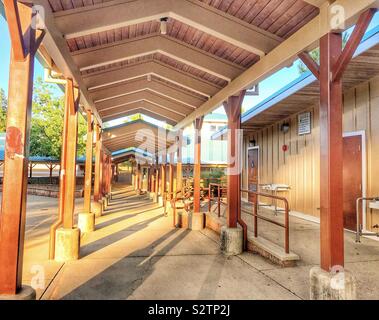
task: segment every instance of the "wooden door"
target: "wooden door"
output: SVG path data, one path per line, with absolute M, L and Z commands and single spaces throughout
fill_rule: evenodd
M 357 198 L 362 197 L 362 136 L 357 136 L 345 137 L 343 143 L 343 196 L 344 224 L 344 228 L 355 231 L 356 229 L 356 202 Z M 362 212 L 360 212 L 360 221 L 362 221 Z
M 259 181 L 259 148 L 253 148 L 248 150 L 248 187 L 249 191 L 258 191 Z M 255 196 L 253 195 L 249 195 L 248 201 L 250 202 L 254 202 L 255 200 Z

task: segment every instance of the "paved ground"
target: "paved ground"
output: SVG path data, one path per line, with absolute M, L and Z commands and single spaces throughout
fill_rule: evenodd
M 113 199 L 111 205 L 102 217 L 97 220 L 96 231 L 81 238 L 81 260 L 64 264 L 48 261 L 48 231 L 57 214 L 57 199 L 29 196 L 28 201 L 24 272 L 24 282 L 28 284 L 36 282 L 38 272 L 44 271 L 45 281 L 37 291 L 39 299 L 282 299 L 308 299 L 308 277 L 310 268 L 318 263 L 319 250 L 318 245 L 318 225 L 291 217 L 291 249 L 300 255 L 302 259 L 298 267 L 284 269 L 270 263 L 259 256 L 248 253 L 236 257 L 226 258 L 220 254 L 217 235 L 207 230 L 200 232 L 173 229 L 171 217 L 164 217 L 162 209 L 144 196 L 137 196 L 129 189 L 119 189 Z M 357 275 L 359 282 L 359 298 L 379 299 L 379 242 L 368 240 L 357 246 L 354 242 L 352 234 L 346 234 L 346 253 L 347 267 Z M 262 235 L 275 242 L 282 243 L 282 230 L 261 222 L 260 229 Z M 83 200 L 77 200 L 76 212 L 80 212 Z M 249 216 L 245 216 L 245 220 L 249 222 Z

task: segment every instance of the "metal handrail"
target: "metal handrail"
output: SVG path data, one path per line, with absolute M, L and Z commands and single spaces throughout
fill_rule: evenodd
M 208 189 L 208 211 L 211 212 L 211 205 L 212 199 L 215 199 L 211 197 L 212 191 L 212 187 L 216 187 L 217 189 L 217 212 L 219 218 L 221 215 L 221 205 L 222 201 L 221 198 L 222 190 L 226 190 L 228 188 L 221 186 L 223 185 L 219 184 L 210 183 Z
M 258 219 L 260 219 L 273 224 L 281 227 L 285 229 L 285 253 L 289 254 L 289 211 L 290 211 L 289 207 L 289 203 L 287 199 L 283 197 L 278 196 L 264 193 L 260 192 L 256 192 L 247 190 L 241 190 L 241 193 L 246 193 L 249 195 L 255 195 L 255 201 L 253 201 L 254 209 L 253 213 L 254 221 L 254 237 L 258 237 Z M 284 211 L 284 216 L 285 220 L 284 224 L 268 218 L 258 214 L 258 198 L 259 196 L 276 200 L 283 201 L 285 206 Z M 251 214 L 248 210 L 240 210 L 250 214 Z
M 359 211 L 360 207 L 360 203 L 362 203 L 362 208 L 363 206 L 363 201 L 379 201 L 379 197 L 361 197 L 356 200 L 356 241 L 357 243 L 361 242 L 360 240 L 361 236 L 374 236 L 379 237 L 379 232 L 375 233 L 376 232 L 363 232 L 363 226 L 360 221 L 360 215 Z

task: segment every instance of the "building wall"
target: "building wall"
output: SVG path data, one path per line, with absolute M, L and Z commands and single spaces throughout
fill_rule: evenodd
M 291 210 L 314 216 L 319 218 L 320 196 L 320 183 L 319 178 L 320 174 L 319 117 L 319 106 L 317 105 L 309 109 L 312 114 L 312 133 L 304 136 L 297 135 L 297 115 L 272 125 L 254 134 L 249 134 L 244 137 L 244 147 L 246 151 L 249 146 L 249 142 L 254 137 L 260 149 L 260 183 L 278 183 L 287 184 L 292 188 L 286 196 L 290 202 Z M 344 133 L 364 130 L 366 134 L 367 181 L 366 196 L 379 196 L 379 76 L 344 93 Z M 379 212 L 367 210 L 367 228 L 371 229 L 372 225 L 379 223 Z M 245 151 L 244 160 L 245 167 L 243 173 L 243 188 L 247 187 L 246 162 L 247 154 Z M 290 122 L 290 131 L 286 133 L 281 132 L 280 127 L 283 122 Z M 282 147 L 285 143 L 289 148 L 287 152 L 283 152 Z

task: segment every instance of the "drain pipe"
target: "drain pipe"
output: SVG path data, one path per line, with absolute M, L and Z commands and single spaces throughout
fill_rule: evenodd
M 55 241 L 56 231 L 63 223 L 63 209 L 59 205 L 58 212 L 58 219 L 50 228 L 49 254 L 49 259 L 54 261 L 55 255 Z M 57 73 L 56 73 L 49 69 L 45 68 L 44 71 L 44 81 L 48 83 L 53 83 L 59 85 L 66 85 L 66 80 L 61 78 L 63 76 Z M 62 154 L 61 165 L 60 163 L 59 190 L 60 190 L 59 195 L 59 203 L 63 203 L 63 197 L 64 193 L 63 186 L 63 180 L 65 168 L 64 159 L 65 158 Z

